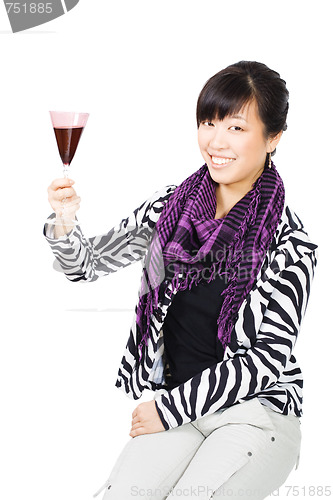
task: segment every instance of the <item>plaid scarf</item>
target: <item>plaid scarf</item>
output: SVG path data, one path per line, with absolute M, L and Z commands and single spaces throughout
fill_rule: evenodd
M 206 164 L 183 181 L 174 191 L 165 205 L 157 222 L 145 260 L 141 284 L 140 295 L 136 316 L 140 355 L 139 362 L 142 358 L 144 345 L 147 346 L 151 319 L 170 281 L 172 292 L 187 289 L 204 280 L 210 282 L 223 267 L 227 280 L 227 286 L 221 295 L 223 299 L 221 310 L 217 319 L 218 337 L 224 348 L 230 343 L 232 330 L 241 304 L 253 286 L 281 218 L 285 200 L 283 182 L 272 161 L 269 169 L 267 163 L 260 177 L 256 180 L 251 189 L 229 212 L 226 217 L 214 220 L 216 209 L 216 190 L 217 184 L 211 177 Z M 205 259 L 210 264 L 209 273 L 205 265 Z

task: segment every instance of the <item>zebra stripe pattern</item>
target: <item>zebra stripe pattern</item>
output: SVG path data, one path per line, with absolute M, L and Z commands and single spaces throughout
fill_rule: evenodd
M 167 286 L 151 321 L 151 335 L 143 351 L 143 358 L 139 364 L 136 324 L 137 304 L 135 310 L 129 336 L 121 361 L 115 385 L 129 397 L 136 400 L 140 398 L 144 389 L 160 391 L 156 396 L 155 405 L 165 429 L 173 428 L 224 408 L 258 397 L 261 403 L 282 414 L 302 415 L 303 389 L 302 373 L 293 353 L 294 348 L 307 305 L 315 267 L 317 262 L 317 245 L 311 242 L 298 216 L 286 204 L 280 222 L 253 287 L 241 305 L 232 334 L 232 341 L 225 350 L 223 360 L 199 373 L 178 387 L 166 391 L 166 376 L 168 369 L 164 357 L 163 322 L 175 293 Z M 93 281 L 100 277 L 116 271 L 137 261 L 144 261 L 155 226 L 163 207 L 177 186 L 169 185 L 156 192 L 130 215 L 104 235 L 86 239 L 78 226 L 68 235 L 54 240 L 51 225 L 45 224 L 44 234 L 56 258 L 59 267 L 70 281 Z

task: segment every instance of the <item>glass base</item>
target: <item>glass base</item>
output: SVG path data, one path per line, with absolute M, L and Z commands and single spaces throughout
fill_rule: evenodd
M 47 224 L 51 225 L 52 226 L 57 226 L 64 227 L 77 226 L 79 225 L 79 221 L 75 218 L 76 219 L 73 219 L 69 217 L 68 218 L 64 217 L 57 217 L 50 219 L 47 220 Z
M 58 216 L 57 218 L 54 213 L 45 221 L 44 234 L 51 239 L 58 238 L 69 235 L 75 228 L 75 227 L 79 226 L 79 221 L 75 218 L 62 216 L 62 217 Z

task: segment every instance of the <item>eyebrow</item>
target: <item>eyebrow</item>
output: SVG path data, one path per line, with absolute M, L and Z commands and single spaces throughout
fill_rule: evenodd
M 232 115 L 231 118 L 239 119 L 246 122 L 246 120 L 240 115 Z

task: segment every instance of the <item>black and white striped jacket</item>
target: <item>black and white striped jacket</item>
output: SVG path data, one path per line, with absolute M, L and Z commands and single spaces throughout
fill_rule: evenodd
M 241 305 L 232 335 L 235 341 L 225 349 L 223 360 L 204 370 L 177 387 L 167 392 L 165 378 L 167 370 L 164 357 L 163 322 L 172 299 L 172 293 L 168 287 L 151 322 L 152 334 L 144 348 L 142 362 L 138 362 L 136 322 L 136 306 L 129 338 L 120 364 L 116 386 L 132 399 L 140 398 L 144 389 L 161 390 L 155 397 L 156 407 L 165 429 L 176 427 L 235 404 L 257 397 L 261 403 L 282 414 L 302 415 L 302 373 L 293 354 L 293 350 L 307 305 L 311 283 L 317 261 L 317 246 L 310 241 L 299 218 L 289 207 L 285 206 L 280 223 L 253 288 Z M 130 215 L 104 235 L 86 239 L 78 226 L 67 236 L 53 240 L 48 224 L 44 229 L 44 233 L 61 267 L 70 281 L 92 281 L 143 259 L 147 252 L 155 225 L 166 202 L 177 185 L 169 185 L 156 192 Z

